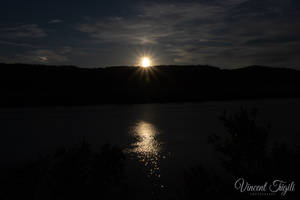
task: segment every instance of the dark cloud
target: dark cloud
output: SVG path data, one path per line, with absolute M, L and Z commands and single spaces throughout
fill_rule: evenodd
M 89 37 L 100 43 L 111 43 L 116 45 L 120 44 L 139 45 L 154 45 L 161 46 L 169 56 L 174 56 L 177 61 L 185 59 L 188 60 L 190 56 L 186 55 L 185 46 L 189 48 L 202 42 L 209 42 L 210 38 L 209 31 L 223 25 L 218 23 L 224 14 L 224 8 L 213 5 L 205 5 L 197 3 L 179 3 L 177 4 L 150 4 L 137 6 L 138 15 L 134 17 L 119 17 L 96 20 L 92 22 L 84 22 L 77 25 L 77 30 L 88 34 Z M 211 18 L 215 18 L 212 23 Z
M 21 53 L 16 53 L 13 55 L 8 56 L 0 58 L 0 62 L 15 63 L 23 63 L 23 62 L 27 63 L 40 64 L 38 63 L 47 64 L 67 64 L 69 60 L 67 55 L 71 52 L 71 48 L 67 47 L 63 47 L 65 48 L 49 49 L 41 49 L 31 50 Z
M 3 38 L 13 39 L 26 38 L 39 38 L 46 37 L 47 35 L 45 31 L 38 26 L 40 25 L 34 24 L 23 24 L 25 25 L 21 25 L 9 27 L 0 28 L 0 37 Z
M 0 40 L 0 44 L 2 45 L 6 45 L 18 47 L 25 47 L 32 48 L 33 46 L 29 44 L 25 43 L 19 43 L 15 42 L 3 41 Z
M 47 23 L 52 24 L 62 23 L 64 21 L 59 19 L 55 19 L 53 20 L 52 20 Z
M 285 16 L 290 8 L 291 2 L 279 0 L 272 1 L 264 0 L 257 1 L 237 0 L 230 1 L 198 2 L 163 4 L 164 3 L 142 4 L 136 7 L 138 15 L 127 17 L 120 16 L 113 18 L 95 20 L 92 22 L 85 22 L 78 24 L 77 30 L 85 33 L 96 42 L 117 44 L 124 43 L 134 45 L 156 45 L 162 47 L 166 54 L 171 57 L 174 63 L 183 64 L 199 63 L 223 65 L 248 64 L 275 64 L 267 61 L 283 51 L 281 45 L 297 41 L 299 38 L 296 34 L 300 26 L 292 22 L 286 20 Z M 259 56 L 259 52 L 264 52 L 264 57 L 270 57 L 270 59 L 260 59 L 250 56 Z M 288 63 L 288 57 L 285 59 L 281 56 L 284 62 Z M 256 20 L 260 17 L 260 21 Z

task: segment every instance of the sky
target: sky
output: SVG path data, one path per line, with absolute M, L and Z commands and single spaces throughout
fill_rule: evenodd
M 2 0 L 0 10 L 0 62 L 11 63 L 28 63 L 58 65 L 74 65 L 82 67 L 99 67 L 129 65 L 137 65 L 141 56 L 145 55 L 151 57 L 154 65 L 185 65 L 192 64 L 211 65 L 223 68 L 235 68 L 253 65 L 261 65 L 285 67 L 300 69 L 300 0 L 187 0 L 183 1 L 175 0 L 123 0 L 95 1 L 87 0 L 78 2 L 53 0 L 49 1 L 31 0 Z

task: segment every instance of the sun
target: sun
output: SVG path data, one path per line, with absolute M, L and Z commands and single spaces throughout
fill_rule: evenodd
M 141 66 L 145 68 L 147 68 L 151 66 L 151 61 L 149 57 L 142 57 L 141 60 Z

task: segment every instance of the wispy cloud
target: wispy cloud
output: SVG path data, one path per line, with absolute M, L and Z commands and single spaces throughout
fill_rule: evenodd
M 47 23 L 52 24 L 62 23 L 64 21 L 59 19 L 58 19 L 54 19 L 52 20 Z
M 65 48 L 47 49 L 39 49 L 23 52 L 25 53 L 19 53 L 12 56 L 9 56 L 3 57 L 1 62 L 14 63 L 18 62 L 23 63 L 36 63 L 41 64 L 39 63 L 48 64 L 66 64 L 67 60 L 68 62 L 69 60 L 68 56 L 71 51 L 71 47 L 63 47 Z
M 137 7 L 139 15 L 136 17 L 119 17 L 97 20 L 91 20 L 78 24 L 76 28 L 80 31 L 88 34 L 95 42 L 116 44 L 143 45 L 152 45 L 161 47 L 172 57 L 174 62 L 190 62 L 195 61 L 194 54 L 190 54 L 189 49 L 199 47 L 198 45 L 205 42 L 218 44 L 217 37 L 212 37 L 211 32 L 221 28 L 225 25 L 220 22 L 224 17 L 226 9 L 223 7 L 216 5 L 210 5 L 195 3 L 179 3 L 177 4 L 153 4 L 141 5 Z
M 132 44 L 156 44 L 163 39 L 168 39 L 186 40 L 188 35 L 193 40 L 196 36 L 199 40 L 199 34 L 204 35 L 205 29 L 200 30 L 198 26 L 199 22 L 202 28 L 205 26 L 215 24 L 223 15 L 224 10 L 223 8 L 211 5 L 204 5 L 196 3 L 182 3 L 177 5 L 171 4 L 154 4 L 139 6 L 137 8 L 140 14 L 136 17 L 116 17 L 85 22 L 78 24 L 76 28 L 82 32 L 88 33 L 90 37 L 102 42 L 111 42 L 118 43 L 122 42 Z
M 247 63 L 252 63 L 254 64 L 260 60 L 252 56 L 255 51 L 258 57 L 276 57 L 284 50 L 282 45 L 288 45 L 289 42 L 294 42 L 300 39 L 297 34 L 300 30 L 299 25 L 293 21 L 285 21 L 285 15 L 292 14 L 289 10 L 291 5 L 291 1 L 281 0 L 267 1 L 269 0 L 231 0 L 223 1 L 215 0 L 213 1 L 204 1 L 184 3 L 153 3 L 141 4 L 136 7 L 138 15 L 132 16 L 121 16 L 104 19 L 90 19 L 80 23 L 76 26 L 77 30 L 87 34 L 92 39 L 96 42 L 103 43 L 109 43 L 113 45 L 123 44 L 136 45 L 147 45 L 158 46 L 171 56 L 174 63 L 195 63 L 195 62 L 220 65 L 224 64 L 241 63 L 238 59 L 243 60 Z M 273 59 L 261 59 L 269 62 Z
M 130 11 L 123 13 L 109 12 L 104 15 L 89 17 L 80 16 L 82 20 L 74 24 L 67 24 L 68 26 L 57 29 L 53 26 L 46 31 L 51 33 L 48 40 L 42 39 L 47 36 L 47 32 L 36 24 L 19 25 L 0 28 L 0 44 L 29 48 L 18 58 L 50 63 L 51 61 L 68 62 L 73 59 L 82 65 L 113 64 L 117 62 L 127 64 L 133 59 L 129 54 L 139 48 L 152 49 L 160 56 L 158 64 L 210 64 L 220 66 L 237 66 L 255 64 L 278 65 L 293 65 L 300 62 L 300 57 L 296 56 L 300 49 L 300 15 L 298 11 L 300 7 L 299 0 L 216 0 L 182 1 L 155 1 L 156 3 L 145 1 L 128 6 Z M 68 45 L 73 47 L 71 52 L 63 54 L 59 47 L 64 45 Z M 54 18 L 47 25 L 60 23 L 64 20 Z M 30 43 L 40 45 L 29 49 Z M 70 30 L 69 27 L 74 27 L 78 31 L 74 34 L 74 29 Z
M 34 46 L 30 44 L 26 43 L 20 43 L 14 42 L 4 41 L 0 40 L 0 44 L 5 45 L 14 46 L 18 47 L 22 47 L 33 48 Z
M 0 37 L 3 38 L 13 39 L 26 38 L 42 38 L 47 36 L 47 33 L 36 24 L 24 24 L 26 25 L 21 25 L 17 26 L 0 28 Z

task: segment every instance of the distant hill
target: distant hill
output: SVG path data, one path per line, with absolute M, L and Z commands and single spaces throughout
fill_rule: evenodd
M 91 105 L 109 103 L 115 104 L 165 102 L 182 102 L 220 100 L 249 99 L 272 98 L 287 98 L 300 97 L 300 71 L 291 69 L 254 66 L 231 70 L 227 70 L 209 66 L 157 66 L 150 69 L 144 69 L 136 67 L 115 67 L 88 69 L 71 66 L 56 66 L 36 65 L 14 64 L 0 64 L 0 86 L 1 92 L 0 107 L 21 106 L 81 105 Z

